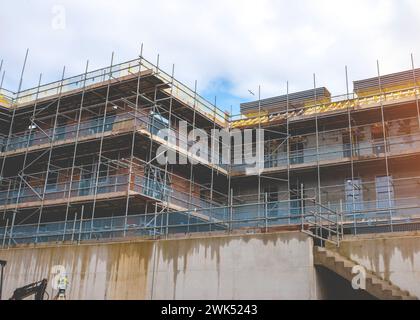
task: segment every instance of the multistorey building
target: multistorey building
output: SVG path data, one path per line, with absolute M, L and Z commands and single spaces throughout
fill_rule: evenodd
M 230 115 L 208 101 L 144 58 L 140 58 L 109 67 L 15 93 L 0 88 L 0 247 L 26 243 L 95 240 L 128 237 L 159 237 L 196 232 L 228 232 L 240 228 L 269 228 L 286 225 L 295 226 L 321 239 L 339 239 L 343 233 L 378 232 L 415 228 L 420 211 L 419 187 L 420 129 L 419 95 L 420 71 L 416 69 L 354 82 L 354 92 L 334 98 L 325 87 L 242 104 L 240 116 Z M 213 129 L 264 129 L 264 156 L 259 170 L 249 171 L 250 165 L 206 161 L 185 164 L 159 163 L 159 147 L 164 146 L 179 157 L 193 157 L 189 149 L 192 143 L 179 127 L 186 124 L 188 130 L 203 129 L 210 137 Z M 161 130 L 170 128 L 177 134 L 175 140 L 162 137 Z

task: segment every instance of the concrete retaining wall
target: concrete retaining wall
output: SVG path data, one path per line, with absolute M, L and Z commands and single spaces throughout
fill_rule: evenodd
M 312 239 L 300 232 L 285 232 L 281 233 L 206 237 L 199 238 L 100 244 L 85 244 L 78 246 L 49 246 L 0 250 L 0 259 L 9 261 L 5 270 L 5 286 L 2 295 L 8 299 L 16 288 L 45 278 L 49 279 L 48 293 L 52 296 L 57 293 L 52 288 L 54 266 L 63 265 L 66 269 L 70 283 L 68 295 L 69 299 L 315 299 L 320 298 L 316 272 L 313 266 Z

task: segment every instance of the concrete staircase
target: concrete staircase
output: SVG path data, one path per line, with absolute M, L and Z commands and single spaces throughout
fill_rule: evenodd
M 314 247 L 314 264 L 317 266 L 321 266 L 326 268 L 347 280 L 351 283 L 353 278 L 356 276 L 352 273 L 353 267 L 359 265 L 354 262 L 334 251 L 324 248 L 318 247 Z M 410 293 L 401 289 L 390 282 L 381 278 L 373 272 L 366 270 L 366 292 L 375 297 L 382 300 L 418 300 L 417 297 L 410 295 Z

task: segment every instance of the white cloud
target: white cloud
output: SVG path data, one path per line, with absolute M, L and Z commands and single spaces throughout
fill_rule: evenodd
M 175 62 L 175 76 L 190 86 L 198 79 L 200 90 L 211 89 L 216 79 L 225 79 L 231 84 L 229 93 L 240 98 L 250 99 L 247 89 L 255 91 L 261 83 L 263 97 L 284 93 L 287 79 L 294 90 L 312 88 L 312 74 L 316 72 L 319 85 L 326 85 L 335 95 L 345 92 L 344 65 L 348 64 L 351 78 L 355 79 L 376 75 L 376 59 L 381 59 L 381 72 L 392 72 L 411 67 L 409 53 L 417 54 L 420 65 L 420 45 L 415 36 L 420 27 L 420 9 L 416 0 L 356 0 L 348 1 L 318 0 L 277 1 L 273 0 L 252 1 L 248 0 L 176 1 L 163 0 L 147 1 L 122 0 L 110 2 L 96 0 L 84 1 L 79 0 L 45 1 L 33 0 L 21 1 L 3 0 L 0 15 L 0 58 L 4 59 L 7 72 L 7 84 L 16 90 L 19 72 L 26 47 L 30 48 L 30 57 L 24 84 L 28 86 L 36 84 L 39 72 L 44 72 L 44 78 L 51 81 L 57 79 L 64 63 L 71 74 L 81 73 L 88 57 L 92 68 L 108 65 L 111 52 L 115 50 L 118 61 L 134 58 L 139 52 L 141 41 L 145 46 L 145 56 L 155 62 L 158 51 L 161 56 L 161 64 L 168 72 Z M 51 10 L 56 4 L 63 5 L 66 10 L 66 29 L 54 30 L 51 26 L 53 15 Z

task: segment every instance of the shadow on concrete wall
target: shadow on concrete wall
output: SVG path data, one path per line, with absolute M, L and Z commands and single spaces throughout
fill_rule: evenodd
M 325 268 L 320 266 L 316 266 L 316 270 L 318 282 L 319 289 L 322 297 L 326 300 L 378 300 L 368 293 L 364 291 L 360 290 L 357 291 L 353 289 L 351 283 L 347 280 L 338 275 L 331 271 Z

